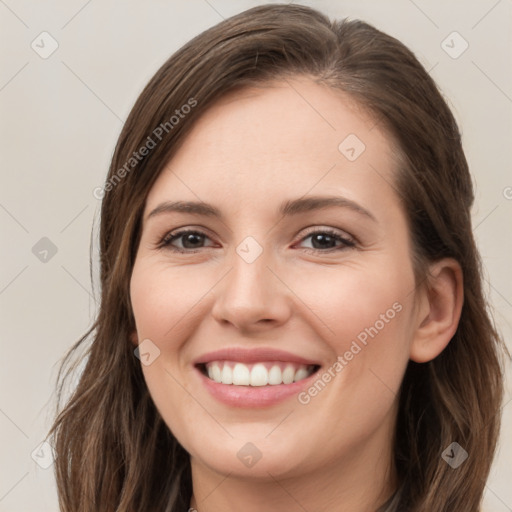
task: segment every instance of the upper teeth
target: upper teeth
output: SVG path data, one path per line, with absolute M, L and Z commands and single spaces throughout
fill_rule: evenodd
M 275 362 L 267 363 L 245 364 L 237 362 L 225 361 L 216 361 L 205 364 L 209 378 L 219 383 L 226 384 L 253 386 L 278 385 L 283 383 L 288 384 L 304 379 L 311 375 L 314 369 L 314 365 L 300 365 L 292 363 L 279 363 Z

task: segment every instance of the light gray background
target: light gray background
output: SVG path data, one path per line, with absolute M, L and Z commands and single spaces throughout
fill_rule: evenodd
M 166 58 L 194 35 L 231 15 L 264 2 L 215 0 L 164 1 L 62 0 L 46 1 L 0 0 L 0 30 L 2 34 L 0 80 L 1 158 L 0 226 L 3 245 L 0 275 L 1 338 L 0 425 L 1 440 L 0 511 L 54 511 L 58 509 L 52 466 L 43 470 L 30 455 L 43 440 L 51 422 L 52 403 L 58 360 L 91 323 L 96 309 L 89 273 L 89 245 L 92 226 L 96 245 L 99 202 L 93 195 L 94 188 L 102 185 L 121 126 L 141 89 Z M 496 319 L 512 351 L 512 287 L 510 270 L 512 201 L 511 144 L 512 139 L 511 0 L 450 1 L 402 0 L 385 1 L 303 1 L 334 17 L 362 18 L 404 42 L 412 49 L 443 90 L 461 126 L 466 153 L 476 181 L 475 232 L 486 269 L 487 290 L 494 307 Z M 503 435 L 485 496 L 485 512 L 512 512 L 512 391 L 509 378 L 503 410 Z M 43 262 L 31 250 L 42 237 L 50 238 L 58 252 Z M 49 36 L 39 36 L 45 30 L 60 45 L 52 55 L 44 59 L 31 48 L 32 41 L 40 53 L 51 49 Z M 449 35 L 456 30 L 470 46 L 457 59 L 452 56 L 463 48 L 464 40 Z M 38 460 L 45 461 L 50 456 L 44 447 Z M 96 248 L 93 280 L 97 283 Z

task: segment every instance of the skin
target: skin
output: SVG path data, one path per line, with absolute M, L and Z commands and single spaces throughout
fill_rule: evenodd
M 141 366 L 151 395 L 167 426 L 190 454 L 194 489 L 191 506 L 202 512 L 259 511 L 374 511 L 396 490 L 397 480 L 391 457 L 399 388 L 409 359 L 423 363 L 436 357 L 446 346 L 456 330 L 462 305 L 462 273 L 457 263 L 447 259 L 432 265 L 429 286 L 415 286 L 406 216 L 393 185 L 395 167 L 391 140 L 375 121 L 344 94 L 303 77 L 230 93 L 205 112 L 155 183 L 147 198 L 141 236 L 131 281 L 131 299 L 137 328 L 132 340 L 135 345 L 148 338 L 161 352 L 151 364 Z M 191 361 L 209 351 L 229 347 L 273 347 L 322 362 L 322 373 L 349 349 L 358 334 L 374 324 L 397 302 L 403 307 L 308 404 L 300 404 L 296 395 L 270 407 L 255 409 L 232 407 L 215 400 L 203 386 Z M 333 207 L 282 217 L 276 212 L 282 201 L 307 195 L 336 195 L 350 199 L 369 211 L 375 220 L 347 208 Z M 221 209 L 222 219 L 187 213 L 167 212 L 147 218 L 149 213 L 164 201 L 204 201 Z M 187 254 L 157 247 L 162 237 L 180 229 L 197 229 L 207 236 L 188 246 L 186 236 L 174 241 L 173 247 L 196 247 Z M 348 134 L 355 134 L 367 147 L 355 161 L 349 161 L 337 148 Z M 322 246 L 310 232 L 330 228 L 357 245 L 327 252 L 330 247 L 344 247 L 337 240 Z M 235 250 L 250 235 L 264 250 L 254 262 L 248 264 Z M 250 468 L 242 464 L 236 453 L 249 441 L 261 452 L 261 459 Z

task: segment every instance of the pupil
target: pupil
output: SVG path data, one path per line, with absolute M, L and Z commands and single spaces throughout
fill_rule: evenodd
M 326 243 L 322 244 L 322 240 L 324 242 L 332 242 L 333 240 L 331 236 L 332 235 L 324 234 L 315 234 L 313 238 L 313 243 L 316 239 L 316 241 L 320 241 L 320 248 L 325 247 L 326 247 Z
M 187 246 L 187 243 L 191 242 L 193 246 L 194 244 L 194 238 L 196 238 L 195 242 L 197 242 L 198 240 L 199 238 L 199 242 L 202 235 L 201 235 L 194 233 L 190 233 L 186 235 L 183 244 L 186 248 Z M 189 248 L 195 248 L 193 247 L 188 247 Z

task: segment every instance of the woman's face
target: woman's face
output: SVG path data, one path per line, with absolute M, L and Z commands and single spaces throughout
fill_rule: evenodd
M 142 234 L 131 281 L 131 297 L 144 376 L 152 399 L 169 428 L 191 456 L 193 468 L 250 477 L 291 476 L 365 461 L 366 474 L 389 459 L 399 390 L 417 322 L 413 304 L 415 288 L 406 218 L 394 187 L 393 149 L 384 131 L 343 94 L 303 78 L 229 94 L 206 111 L 150 191 L 144 212 Z

